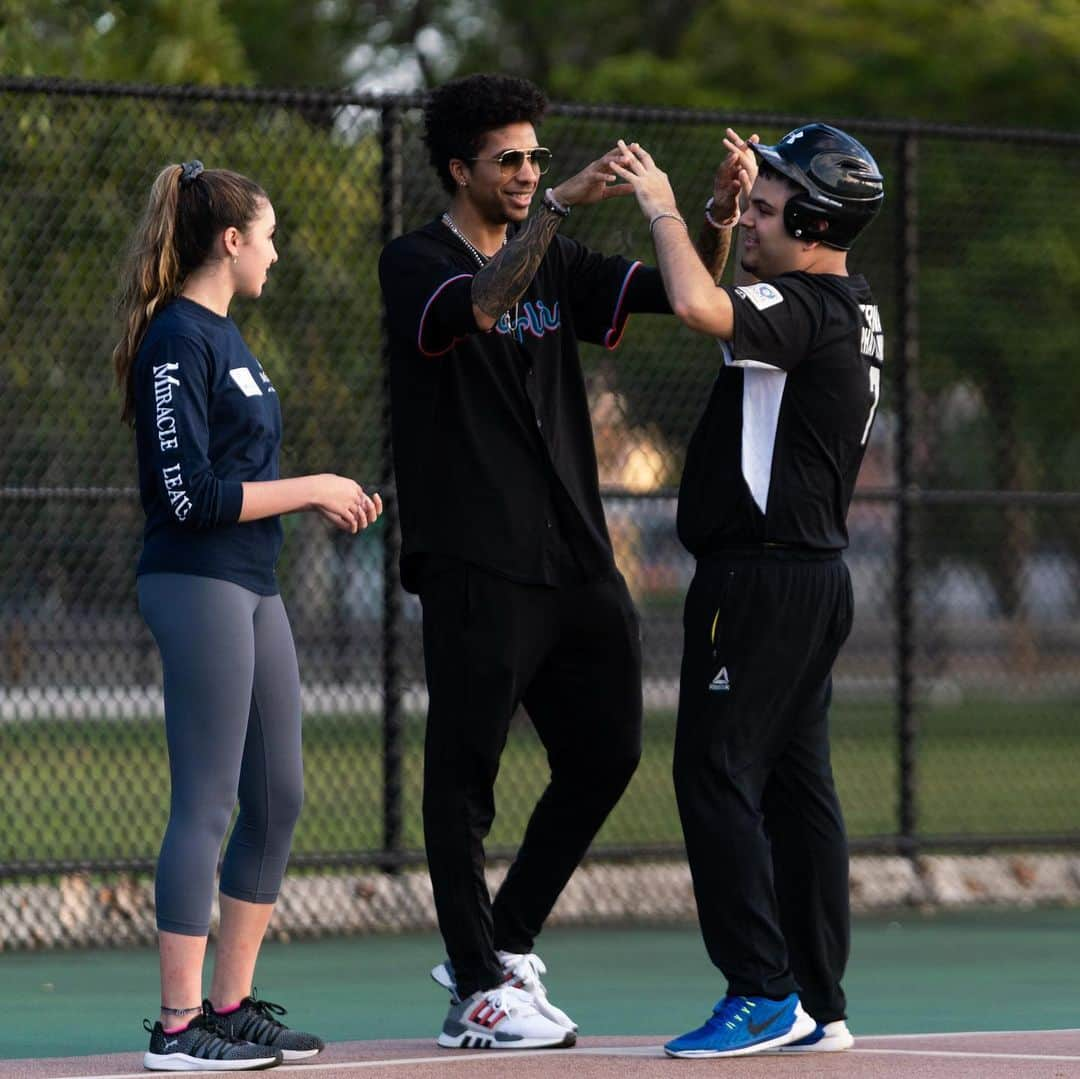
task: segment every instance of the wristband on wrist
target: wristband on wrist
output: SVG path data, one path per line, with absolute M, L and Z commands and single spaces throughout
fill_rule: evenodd
M 715 220 L 711 212 L 714 207 L 714 198 L 711 196 L 705 204 L 704 215 L 707 222 L 712 228 L 719 230 L 733 227 L 739 222 L 741 214 L 740 208 L 737 199 L 732 214 L 727 218 L 721 221 Z
M 687 227 L 684 219 L 677 211 L 661 211 L 653 216 L 649 222 L 649 227 L 650 235 L 652 235 L 655 225 L 661 220 L 665 218 L 670 218 L 677 221 L 685 227 Z
M 559 202 L 554 195 L 552 188 L 546 189 L 542 204 L 545 208 L 559 216 L 565 218 L 570 215 L 571 208 Z

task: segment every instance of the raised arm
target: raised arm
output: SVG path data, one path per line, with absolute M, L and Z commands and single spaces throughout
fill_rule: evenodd
M 757 158 L 750 148 L 750 144 L 760 142 L 760 136 L 755 133 L 745 140 L 732 129 L 727 127 L 724 143 L 730 154 L 736 156 L 738 160 L 737 214 L 736 219 L 748 208 L 750 192 L 756 179 L 758 170 Z M 741 257 L 742 229 L 735 234 L 735 260 L 734 283 L 738 285 L 749 284 L 758 280 L 754 275 L 743 269 Z
M 709 216 L 716 220 L 709 207 L 706 211 L 707 215 L 703 221 L 695 247 L 699 257 L 715 283 L 720 282 L 728 260 L 732 244 L 732 227 L 717 227 L 710 222 Z
M 563 219 L 562 215 L 546 196 L 541 210 L 530 217 L 518 234 L 482 267 L 473 279 L 471 290 L 474 314 L 478 328 L 486 331 L 492 328 L 502 313 L 512 307 L 526 290 Z
M 613 160 L 609 167 L 631 186 L 649 225 L 666 291 L 675 315 L 691 329 L 728 340 L 733 334 L 733 308 L 727 293 L 716 286 L 716 281 L 691 243 L 686 222 L 678 210 L 674 193 L 666 174 L 659 169 L 648 152 L 635 143 L 628 146 L 620 140 L 619 147 L 627 155 L 625 165 Z
M 633 193 L 628 185 L 614 183 L 617 179 L 611 169 L 611 162 L 624 156 L 621 151 L 613 150 L 552 190 L 543 202 L 541 210 L 532 216 L 514 238 L 475 275 L 472 285 L 472 299 L 477 325 L 482 330 L 490 330 L 501 315 L 519 300 L 532 280 L 558 228 L 573 206 L 591 205 L 606 199 Z
M 718 168 L 714 177 L 712 196 L 706 205 L 701 228 L 696 246 L 699 256 L 715 282 L 719 283 L 727 263 L 745 198 L 751 187 L 756 170 L 756 160 L 748 145 L 733 129 L 728 128 L 723 142 L 728 154 Z M 750 135 L 749 143 L 759 141 L 759 135 Z M 742 272 L 738 267 L 736 271 L 737 278 Z

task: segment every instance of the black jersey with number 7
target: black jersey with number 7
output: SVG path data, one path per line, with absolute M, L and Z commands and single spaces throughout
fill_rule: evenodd
M 723 361 L 704 413 L 689 444 L 679 498 L 678 527 L 681 542 L 696 556 L 766 543 L 820 550 L 841 550 L 847 546 L 846 516 L 880 399 L 885 347 L 879 311 L 864 277 L 799 272 L 783 274 L 770 281 L 727 288 L 734 307 L 733 340 L 722 343 Z

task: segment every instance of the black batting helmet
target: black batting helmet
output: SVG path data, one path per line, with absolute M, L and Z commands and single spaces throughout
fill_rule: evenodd
M 883 201 L 883 177 L 871 154 L 861 143 L 841 130 L 823 123 L 811 123 L 795 129 L 773 146 L 750 144 L 760 160 L 801 188 L 804 193 L 792 196 L 784 206 L 784 221 L 788 232 L 796 238 L 819 241 L 833 248 L 848 250 L 858 234 L 876 215 Z

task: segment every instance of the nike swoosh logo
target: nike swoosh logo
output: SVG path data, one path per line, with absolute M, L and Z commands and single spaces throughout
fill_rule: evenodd
M 751 1035 L 756 1036 L 766 1030 L 776 1022 L 783 1014 L 783 1009 L 774 1013 L 769 1018 L 758 1024 L 748 1021 L 747 1028 Z

